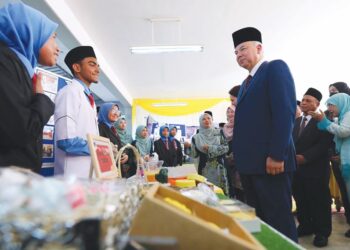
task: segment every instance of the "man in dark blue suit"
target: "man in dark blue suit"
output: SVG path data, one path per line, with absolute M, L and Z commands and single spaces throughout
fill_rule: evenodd
M 295 117 L 296 105 L 296 99 L 294 83 L 291 73 L 286 63 L 281 60 L 277 60 L 269 62 L 263 60 L 263 50 L 261 34 L 257 29 L 249 27 L 238 30 L 232 34 L 238 64 L 249 71 L 249 75 L 243 83 L 239 93 L 235 116 L 235 121 L 233 141 L 233 149 L 236 165 L 239 172 L 248 204 L 254 207 L 258 216 L 270 225 L 291 239 L 297 242 L 297 235 L 295 223 L 291 211 L 292 203 L 291 199 L 292 193 L 291 187 L 293 173 L 296 169 L 295 150 L 292 135 Z

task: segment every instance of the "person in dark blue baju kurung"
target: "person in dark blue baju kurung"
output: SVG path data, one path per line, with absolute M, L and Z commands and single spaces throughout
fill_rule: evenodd
M 292 194 L 291 187 L 293 173 L 296 167 L 295 152 L 292 136 L 296 107 L 296 99 L 294 83 L 291 73 L 286 63 L 282 59 L 269 62 L 263 60 L 263 51 L 261 34 L 256 28 L 244 28 L 232 34 L 238 64 L 249 71 L 249 75 L 243 83 L 239 93 L 235 116 L 235 121 L 233 143 L 233 150 L 236 165 L 241 177 L 248 204 L 254 207 L 258 216 L 270 225 L 291 239 L 297 242 L 297 235 L 295 223 L 291 211 L 292 203 L 291 198 Z

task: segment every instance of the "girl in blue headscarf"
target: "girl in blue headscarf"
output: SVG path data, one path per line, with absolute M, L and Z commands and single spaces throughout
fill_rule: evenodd
M 105 133 L 104 130 L 111 130 L 112 133 L 115 133 L 114 123 L 116 122 L 119 117 L 120 113 L 118 104 L 112 103 L 103 103 L 105 104 L 101 105 L 99 111 L 98 116 L 99 128 L 101 137 L 102 135 L 103 137 Z M 114 144 L 118 144 L 118 148 L 119 147 L 121 146 L 120 139 L 118 135 L 115 136 L 118 136 L 118 142 Z M 102 134 L 101 132 L 102 129 Z
M 38 62 L 43 65 L 52 66 L 56 63 L 59 52 L 58 46 L 55 41 L 56 35 L 55 31 L 58 25 L 36 10 L 28 6 L 21 3 L 9 4 L 0 9 L 0 91 L 1 95 L 0 102 L 0 116 L 2 117 L 0 125 L 0 166 L 5 166 L 14 165 L 31 169 L 36 172 L 40 172 L 42 153 L 42 135 L 43 127 L 54 113 L 54 103 L 44 94 L 41 82 L 41 75 L 35 77 L 34 70 Z
M 180 164 L 177 158 L 177 153 L 173 143 L 172 142 L 173 138 L 169 138 L 169 127 L 167 126 L 161 126 L 159 131 L 160 137 L 161 138 L 154 142 L 154 150 L 158 155 L 160 160 L 164 161 L 162 166 L 171 167 L 176 166 Z
M 326 130 L 331 133 L 335 135 L 334 139 L 336 146 L 336 150 L 340 156 L 340 165 L 342 176 L 346 185 L 348 195 L 348 199 L 350 199 L 350 95 L 343 93 L 339 93 L 331 96 L 326 102 L 328 111 L 333 117 L 337 117 L 338 121 L 332 122 L 326 118 L 323 112 L 320 114 L 312 112 L 311 114 L 315 119 L 319 121 L 318 128 L 322 130 Z M 346 236 L 350 238 L 350 230 L 346 231 Z
M 170 140 L 174 147 L 176 151 L 177 157 L 177 159 L 178 165 L 182 166 L 183 158 L 183 152 L 182 147 L 180 141 L 175 138 L 175 137 L 177 133 L 177 128 L 176 126 L 172 126 L 171 128 L 170 126 L 170 131 L 169 136 Z

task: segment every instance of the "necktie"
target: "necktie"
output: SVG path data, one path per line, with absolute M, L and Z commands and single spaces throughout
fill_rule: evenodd
M 168 139 L 165 139 L 165 145 L 167 150 L 169 150 Z
M 175 150 L 177 150 L 177 146 L 176 141 L 177 140 L 173 139 L 173 143 Z
M 303 117 L 302 120 L 299 131 L 298 136 L 300 136 L 302 132 L 305 128 L 306 126 L 307 118 L 305 117 Z
M 245 89 L 247 90 L 249 86 L 250 82 L 252 78 L 251 74 L 250 76 L 249 74 L 245 81 Z
M 111 128 L 112 132 L 116 135 L 117 133 L 116 129 L 113 125 Z
M 35 72 L 32 78 L 32 81 L 33 93 L 36 94 L 36 87 L 37 75 Z
M 251 75 L 247 75 L 249 76 L 245 79 L 244 84 L 243 88 L 244 86 L 243 93 L 245 93 L 246 92 L 249 86 L 250 82 L 252 78 L 252 76 Z
M 91 93 L 88 95 L 87 96 L 92 107 L 94 107 L 94 102 L 95 104 L 93 94 Z

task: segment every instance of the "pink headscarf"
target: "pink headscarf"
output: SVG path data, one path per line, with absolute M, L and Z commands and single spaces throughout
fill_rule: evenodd
M 224 126 L 223 128 L 223 132 L 227 140 L 227 141 L 231 141 L 233 137 L 234 120 L 235 112 L 235 106 L 231 105 L 227 108 L 226 114 L 227 116 L 227 122 Z M 232 113 L 228 113 L 229 110 L 231 110 L 234 112 Z

